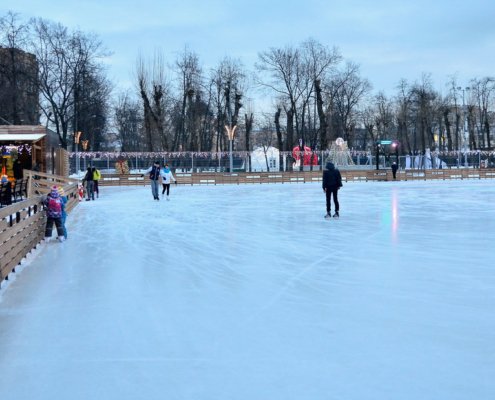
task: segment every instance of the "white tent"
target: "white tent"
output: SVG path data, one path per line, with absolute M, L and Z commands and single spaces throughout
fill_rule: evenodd
M 280 167 L 279 158 L 280 153 L 278 149 L 270 146 L 270 147 L 263 146 L 255 149 L 251 152 L 251 171 L 255 172 L 274 171 L 279 171 L 279 165 Z

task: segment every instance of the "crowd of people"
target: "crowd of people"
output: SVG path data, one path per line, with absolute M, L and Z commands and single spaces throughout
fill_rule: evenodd
M 45 240 L 48 241 L 52 238 L 53 225 L 55 225 L 57 232 L 58 240 L 62 242 L 67 239 L 67 230 L 65 226 L 66 216 L 67 218 L 66 205 L 68 200 L 62 187 L 53 186 L 50 192 L 44 201 L 44 206 L 47 213 L 47 219 L 45 231 Z M 340 172 L 333 163 L 327 162 L 326 168 L 323 172 L 322 183 L 322 187 L 325 194 L 326 204 L 326 211 L 325 218 L 339 218 L 340 206 L 338 198 L 338 192 L 343 185 Z M 159 187 L 160 181 L 162 185 L 161 197 L 169 200 L 171 182 L 178 183 L 167 163 L 162 168 L 159 161 L 155 161 L 141 176 L 142 177 L 149 173 L 152 195 L 154 200 L 160 200 Z M 98 182 L 101 177 L 100 171 L 94 167 L 88 167 L 83 180 L 86 190 L 86 201 L 95 200 L 95 192 L 98 199 L 99 193 Z M 331 207 L 332 199 L 334 206 L 334 215 L 331 214 Z

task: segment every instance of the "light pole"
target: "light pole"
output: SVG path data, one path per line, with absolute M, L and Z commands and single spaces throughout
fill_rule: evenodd
M 87 150 L 89 141 L 87 140 L 82 140 L 81 143 L 84 151 L 86 151 Z M 86 170 L 86 157 L 84 157 L 84 170 Z
M 225 128 L 228 136 L 229 142 L 229 148 L 230 168 L 230 172 L 232 175 L 233 171 L 233 156 L 232 152 L 233 142 L 234 137 L 236 128 L 237 126 L 235 125 L 232 127 L 225 125 Z
M 76 162 L 76 174 L 79 174 L 80 166 L 80 162 L 78 154 L 78 146 L 82 132 L 78 131 L 76 131 L 74 137 L 75 148 Z
M 468 87 L 463 88 L 461 87 L 457 87 L 457 90 L 462 90 L 463 113 L 463 137 L 464 141 L 463 148 L 464 152 L 469 151 L 469 134 L 467 120 L 467 107 L 465 101 L 465 91 L 468 91 L 472 88 Z

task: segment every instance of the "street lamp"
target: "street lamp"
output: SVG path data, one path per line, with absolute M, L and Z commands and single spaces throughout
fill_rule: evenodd
M 232 152 L 233 142 L 234 137 L 236 128 L 237 126 L 235 125 L 232 127 L 225 125 L 225 128 L 228 136 L 229 142 L 229 147 L 230 167 L 230 172 L 232 175 L 233 171 L 233 156 Z
M 76 160 L 76 174 L 79 174 L 80 166 L 80 162 L 78 154 L 78 146 L 82 132 L 81 131 L 77 131 L 74 135 L 75 150 Z
M 467 106 L 465 102 L 465 91 L 468 91 L 472 88 L 468 87 L 463 88 L 461 87 L 457 87 L 457 90 L 462 90 L 463 113 L 463 137 L 464 141 L 463 148 L 465 152 L 470 150 L 469 149 L 469 134 L 467 116 Z
M 392 149 L 396 150 L 395 151 L 396 161 L 398 166 L 400 165 L 399 162 L 399 150 L 398 152 L 399 146 L 399 142 L 395 140 L 394 140 L 391 145 Z

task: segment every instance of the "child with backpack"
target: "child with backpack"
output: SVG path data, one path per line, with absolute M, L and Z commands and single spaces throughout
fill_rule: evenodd
M 45 231 L 45 241 L 50 241 L 52 234 L 53 224 L 55 224 L 59 241 L 62 242 L 65 240 L 63 227 L 62 224 L 62 214 L 63 204 L 62 200 L 59 195 L 58 188 L 57 186 L 52 186 L 51 191 L 44 201 L 44 206 L 46 210 L 47 214 L 47 219 Z

